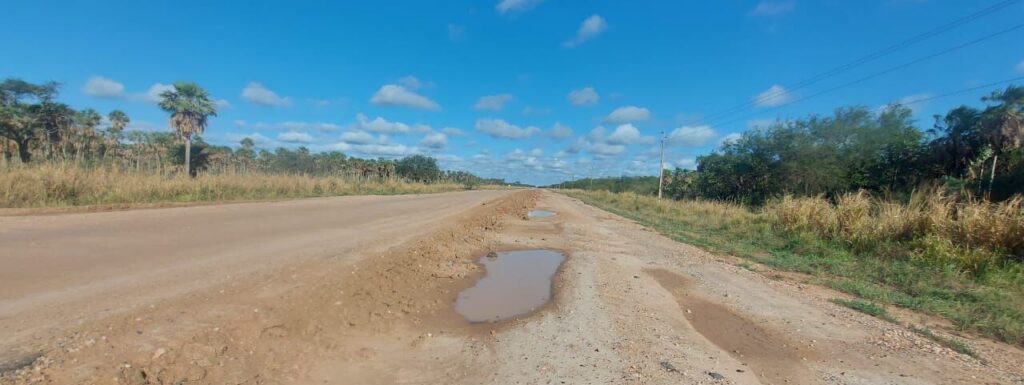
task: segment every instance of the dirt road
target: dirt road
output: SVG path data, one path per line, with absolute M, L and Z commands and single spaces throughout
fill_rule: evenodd
M 961 355 L 897 326 L 828 302 L 840 294 L 762 269 L 756 273 L 736 266 L 737 261 L 667 239 L 622 219 L 552 192 L 520 191 L 512 192 L 473 192 L 411 197 L 357 197 L 90 214 L 0 218 L 0 362 L 0 383 L 119 384 L 563 384 L 1024 384 L 1021 349 L 982 340 L 971 340 L 982 360 Z M 555 278 L 553 302 L 529 315 L 501 323 L 469 324 L 453 311 L 452 301 L 484 273 L 474 260 L 488 251 L 547 247 L 568 256 Z M 537 207 L 557 212 L 554 217 L 526 219 L 527 210 Z

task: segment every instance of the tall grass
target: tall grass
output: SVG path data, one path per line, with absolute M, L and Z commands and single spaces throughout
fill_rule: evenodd
M 940 191 L 916 193 L 905 203 L 874 199 L 862 191 L 841 196 L 833 203 L 822 197 L 795 198 L 788 196 L 765 206 L 764 212 L 778 229 L 793 232 L 810 232 L 835 241 L 842 242 L 859 251 L 877 251 L 894 242 L 907 243 L 915 258 L 933 259 L 939 263 L 954 263 L 971 272 L 981 272 L 995 265 L 1024 261 L 1024 199 L 1018 196 L 1003 202 L 993 203 L 968 198 L 959 201 Z
M 776 269 L 810 274 L 812 281 L 875 303 L 889 304 L 945 317 L 961 330 L 972 331 L 1011 343 L 1024 344 L 1024 267 L 1020 252 L 1024 214 L 1020 197 L 997 204 L 970 200 L 959 201 L 935 192 L 915 194 L 907 203 L 874 198 L 865 193 L 852 193 L 831 202 L 825 199 L 784 197 L 761 208 L 750 208 L 734 204 L 694 200 L 674 201 L 626 193 L 618 194 L 601 191 L 569 190 L 568 194 L 591 204 L 651 227 L 676 240 L 761 263 Z
M 88 168 L 72 165 L 40 164 L 34 165 L 0 167 L 0 208 L 31 208 L 94 205 L 113 205 L 170 202 L 193 202 L 276 199 L 327 196 L 373 194 L 427 193 L 460 190 L 463 186 L 453 183 L 410 183 L 397 178 L 382 180 L 365 180 L 337 177 L 316 177 L 300 175 L 228 174 L 201 174 L 195 178 L 118 170 L 114 168 Z

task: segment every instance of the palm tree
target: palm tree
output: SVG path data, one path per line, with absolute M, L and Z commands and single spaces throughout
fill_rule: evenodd
M 108 115 L 108 119 L 111 125 L 107 128 L 109 141 L 108 145 L 113 152 L 114 156 L 117 156 L 117 150 L 125 128 L 130 123 L 130 119 L 126 113 L 120 110 L 113 110 Z
M 210 116 L 216 116 L 216 108 L 214 103 L 210 100 L 208 92 L 193 82 L 176 82 L 173 90 L 164 91 L 160 95 L 159 107 L 171 114 L 170 119 L 170 124 L 185 141 L 185 175 L 192 175 L 190 166 L 191 160 L 191 140 L 193 135 L 200 135 L 204 132 Z

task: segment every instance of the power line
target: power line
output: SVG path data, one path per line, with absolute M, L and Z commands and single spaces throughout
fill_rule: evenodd
M 906 48 L 925 40 L 961 26 L 1006 8 L 1021 1 L 1019 0 L 1004 0 L 971 14 L 922 33 L 834 68 L 816 75 L 792 85 L 785 89 L 776 91 L 765 95 L 761 95 L 754 99 L 707 116 L 698 120 L 696 124 L 726 116 L 735 111 L 776 98 L 794 90 L 800 89 L 823 80 L 837 75 L 859 66 Z
M 938 57 L 999 36 L 1024 28 L 1024 23 L 1022 23 L 978 38 L 946 49 L 872 74 L 866 76 L 819 92 L 774 106 L 766 111 L 758 111 L 732 119 L 724 121 L 714 121 L 713 123 L 717 125 L 723 125 L 728 124 L 767 112 L 777 110 L 783 107 L 798 103 L 804 101 L 832 92 L 854 85 L 859 84 L 913 65 Z
M 962 89 L 941 94 L 902 102 L 899 104 L 904 105 L 910 105 L 947 97 L 970 92 L 995 86 L 1020 81 L 1024 81 L 1024 76 L 1019 77 L 993 82 L 973 87 Z

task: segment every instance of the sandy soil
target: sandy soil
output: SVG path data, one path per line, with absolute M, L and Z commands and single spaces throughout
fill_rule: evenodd
M 491 191 L 408 197 L 358 197 L 104 213 L 0 218 L 0 362 L 0 383 L 113 384 L 602 384 L 1024 384 L 1024 354 L 1019 348 L 968 337 L 983 360 L 958 354 L 897 326 L 828 302 L 841 294 L 760 268 L 756 273 L 736 266 L 738 261 L 666 239 L 626 220 L 554 193 L 535 191 L 496 192 Z M 453 298 L 485 273 L 473 260 L 488 251 L 548 247 L 569 255 L 556 277 L 554 300 L 533 314 L 499 324 L 469 324 L 452 311 Z M 557 212 L 551 218 L 525 218 L 532 207 Z

